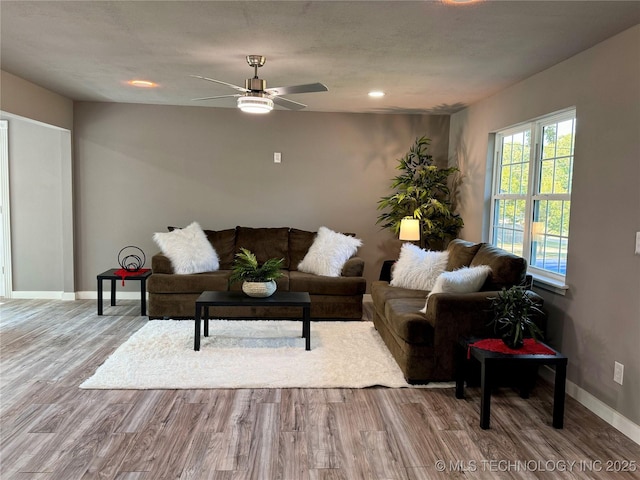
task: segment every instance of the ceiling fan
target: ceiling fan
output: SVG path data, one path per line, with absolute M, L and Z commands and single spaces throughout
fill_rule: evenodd
M 328 91 L 327 87 L 321 83 L 317 83 L 271 88 L 266 88 L 266 80 L 258 78 L 258 68 L 264 66 L 267 57 L 259 55 L 247 55 L 246 60 L 249 65 L 254 68 L 254 77 L 245 80 L 245 86 L 243 87 L 207 77 L 196 75 L 189 75 L 192 77 L 228 86 L 241 93 L 198 98 L 193 99 L 193 101 L 213 100 L 222 98 L 237 97 L 237 106 L 243 111 L 250 113 L 267 113 L 271 111 L 275 104 L 291 110 L 299 110 L 305 108 L 304 104 L 282 97 L 282 95 Z

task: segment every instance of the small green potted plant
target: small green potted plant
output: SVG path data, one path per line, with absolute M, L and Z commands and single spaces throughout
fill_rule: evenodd
M 232 273 L 229 279 L 230 283 L 234 283 L 239 281 L 243 281 L 242 289 L 245 294 L 254 297 L 267 297 L 273 294 L 276 289 L 276 284 L 275 280 L 283 275 L 281 270 L 284 259 L 279 259 L 273 258 L 266 260 L 261 266 L 258 262 L 256 256 L 252 252 L 245 248 L 241 248 L 239 252 L 235 255 L 235 259 L 232 268 Z
M 534 321 L 535 314 L 545 315 L 527 293 L 525 288 L 518 286 L 513 286 L 508 289 L 504 288 L 499 292 L 497 297 L 489 298 L 492 301 L 491 306 L 494 316 L 489 325 L 494 327 L 494 332 L 499 335 L 507 346 L 513 349 L 517 349 L 523 347 L 525 335 L 538 340 L 543 340 L 543 334 Z

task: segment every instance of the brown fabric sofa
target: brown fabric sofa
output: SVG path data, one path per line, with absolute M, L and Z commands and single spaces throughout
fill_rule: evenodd
M 365 262 L 355 255 L 344 265 L 341 277 L 326 277 L 297 271 L 297 267 L 314 241 L 316 233 L 292 228 L 259 228 L 238 227 L 219 231 L 203 230 L 219 256 L 220 266 L 219 271 L 184 275 L 175 274 L 170 260 L 160 252 L 152 257 L 152 274 L 147 282 L 149 297 L 149 318 L 193 318 L 195 311 L 195 301 L 203 291 L 241 290 L 241 283 L 228 285 L 235 254 L 243 247 L 253 252 L 260 263 L 270 258 L 283 258 L 283 276 L 277 280 L 277 290 L 308 292 L 311 298 L 311 319 L 362 319 L 362 299 L 366 289 L 366 279 L 362 276 Z M 272 308 L 267 309 L 251 308 L 210 309 L 212 316 L 217 314 L 226 318 L 250 318 L 255 317 L 278 318 L 300 318 L 300 308 Z
M 430 381 L 448 381 L 454 379 L 454 346 L 460 336 L 491 336 L 492 330 L 487 325 L 492 318 L 489 297 L 495 297 L 500 289 L 525 284 L 527 261 L 501 249 L 482 243 L 476 244 L 457 239 L 448 244 L 449 259 L 446 270 L 453 270 L 466 266 L 489 265 L 492 270 L 480 292 L 463 294 L 439 293 L 430 296 L 426 314 L 420 313 L 429 292 L 390 286 L 385 280 L 372 283 L 371 291 L 374 307 L 374 325 L 402 370 L 408 383 L 426 383 Z M 530 290 L 529 295 L 542 307 L 543 299 Z M 535 321 L 544 329 L 544 319 L 540 318 Z

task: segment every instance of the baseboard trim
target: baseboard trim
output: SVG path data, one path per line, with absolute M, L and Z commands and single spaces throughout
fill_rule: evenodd
M 11 298 L 16 299 L 35 299 L 56 300 L 71 301 L 76 300 L 76 295 L 74 292 L 52 291 L 11 291 Z
M 592 412 L 636 443 L 640 445 L 640 426 L 624 416 L 594 396 L 571 381 L 566 380 L 566 394 L 573 398 Z M 555 372 L 550 366 L 545 366 L 538 371 L 541 377 L 553 385 L 555 377 Z
M 125 300 L 136 300 L 140 301 L 140 292 L 116 291 L 116 299 Z M 76 293 L 77 299 L 86 300 L 90 299 L 93 300 L 97 300 L 97 291 L 81 291 Z M 103 300 L 108 301 L 110 297 L 110 290 L 106 289 L 103 293 Z M 147 294 L 147 300 L 148 298 L 148 292 Z

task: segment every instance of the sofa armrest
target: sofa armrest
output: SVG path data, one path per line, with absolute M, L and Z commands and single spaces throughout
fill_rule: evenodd
M 361 257 L 354 256 L 347 261 L 343 267 L 341 272 L 341 276 L 350 277 L 360 277 L 363 275 L 364 267 L 364 261 Z
M 460 294 L 442 293 L 434 294 L 429 297 L 426 315 L 429 322 L 433 325 L 435 337 L 433 341 L 437 344 L 444 342 L 453 346 L 460 336 L 489 336 L 493 334 L 493 329 L 488 325 L 494 317 L 491 307 L 491 298 L 498 295 L 499 291 L 483 291 L 472 293 Z M 538 294 L 529 290 L 528 294 L 541 309 L 544 301 Z M 545 315 L 537 315 L 535 321 L 544 333 L 546 330 Z
M 174 270 L 170 259 L 161 253 L 157 253 L 152 256 L 152 269 L 153 273 L 173 274 Z

